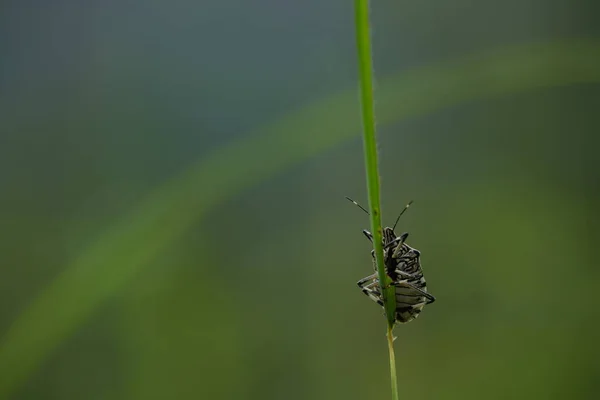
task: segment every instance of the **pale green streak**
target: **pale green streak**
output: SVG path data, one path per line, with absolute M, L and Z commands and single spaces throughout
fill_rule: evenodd
M 28 379 L 58 345 L 69 337 L 101 304 L 134 278 L 145 266 L 217 205 L 257 183 L 357 135 L 361 126 L 357 113 L 357 92 L 353 89 L 318 101 L 271 124 L 244 136 L 240 140 L 205 157 L 180 175 L 154 191 L 126 217 L 114 223 L 101 237 L 68 265 L 31 303 L 14 322 L 0 343 L 0 398 L 6 398 Z M 479 56 L 400 73 L 378 81 L 378 124 L 386 124 L 426 114 L 442 108 L 467 101 L 540 88 L 582 83 L 600 82 L 600 41 L 563 41 L 507 48 Z

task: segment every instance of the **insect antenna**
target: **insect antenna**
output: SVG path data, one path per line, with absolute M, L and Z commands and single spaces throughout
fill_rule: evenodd
M 397 218 L 393 226 L 392 230 L 395 230 L 396 226 L 399 221 L 400 218 L 404 213 L 410 206 L 413 202 L 412 199 L 404 208 Z
M 366 213 L 368 215 L 370 215 L 370 213 L 362 206 L 352 199 L 348 197 L 344 197 L 348 200 L 353 203 Z

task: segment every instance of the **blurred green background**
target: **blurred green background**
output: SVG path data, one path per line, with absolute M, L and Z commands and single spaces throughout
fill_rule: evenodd
M 369 218 L 343 198 L 348 195 L 366 204 L 358 102 L 352 2 L 334 0 L 284 1 L 3 1 L 0 14 L 0 399 L 387 399 L 390 395 L 383 311 L 363 295 L 354 283 L 371 272 L 370 245 L 361 233 Z M 408 199 L 416 201 L 397 229 L 411 232 L 409 243 L 420 250 L 429 289 L 438 299 L 416 322 L 396 328 L 399 387 L 403 399 L 595 399 L 600 389 L 597 246 L 599 227 L 600 32 L 597 1 L 545 0 L 402 2 L 372 2 L 373 45 L 377 82 L 376 96 L 385 224 L 391 224 Z

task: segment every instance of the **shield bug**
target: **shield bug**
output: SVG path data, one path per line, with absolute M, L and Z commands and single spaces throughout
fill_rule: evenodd
M 418 317 L 424 306 L 435 301 L 435 297 L 428 293 L 420 262 L 420 252 L 407 244 L 408 232 L 397 236 L 394 231 L 400 218 L 413 202 L 409 202 L 402 211 L 391 228 L 386 226 L 383 231 L 383 243 L 385 272 L 392 281 L 390 285 L 395 286 L 396 304 L 396 312 L 395 319 L 396 323 L 406 323 Z M 383 298 L 377 273 L 374 250 L 371 250 L 375 273 L 360 280 L 356 283 L 366 295 L 381 306 L 384 305 Z M 368 231 L 363 229 L 363 234 L 372 242 L 374 236 Z M 368 214 L 368 211 L 354 200 L 346 198 Z

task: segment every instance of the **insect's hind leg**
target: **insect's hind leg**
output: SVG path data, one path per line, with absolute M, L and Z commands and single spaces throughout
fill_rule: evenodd
M 379 289 L 379 286 L 377 278 L 377 274 L 373 274 L 358 281 L 357 284 L 361 289 L 363 293 L 371 299 L 376 302 L 381 306 L 383 306 L 383 303 Z
M 418 292 L 426 298 L 426 304 L 430 304 L 434 302 L 435 302 L 436 298 L 434 296 L 427 292 L 406 281 L 407 280 L 403 280 L 401 281 L 393 282 L 389 285 L 399 287 L 405 287 L 409 288 Z
M 375 273 L 373 274 L 368 276 L 358 281 L 357 284 L 360 288 L 363 288 L 366 284 L 368 282 L 372 282 L 377 279 L 377 274 Z

